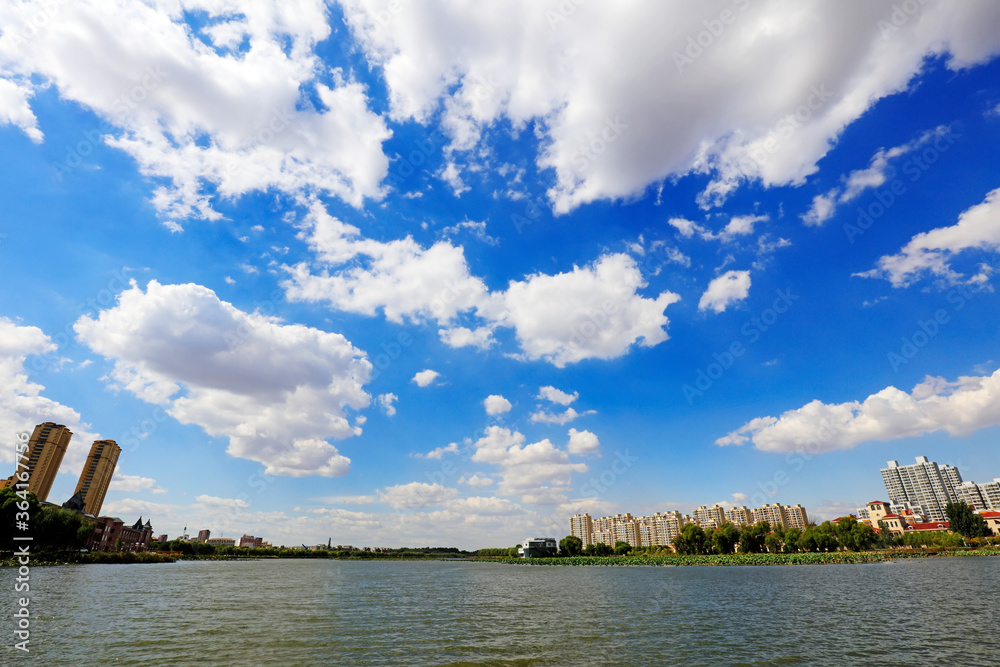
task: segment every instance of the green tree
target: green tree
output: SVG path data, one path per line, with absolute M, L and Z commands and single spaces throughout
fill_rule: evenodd
M 731 522 L 723 522 L 711 535 L 713 544 L 717 552 L 721 554 L 730 554 L 734 552 L 735 547 L 738 543 L 740 534 L 738 529 Z
M 772 532 L 767 534 L 765 537 L 765 547 L 768 552 L 773 553 L 780 553 L 784 543 L 782 539 Z
M 632 546 L 626 541 L 617 541 L 615 545 L 614 550 L 615 555 L 628 555 L 632 550 Z
M 741 553 L 759 553 L 763 552 L 765 544 L 765 536 L 769 531 L 769 522 L 762 521 L 750 526 L 746 526 L 741 530 L 739 541 Z
M 614 550 L 611 546 L 602 542 L 589 545 L 583 550 L 583 555 L 588 556 L 609 556 L 613 554 Z
M 581 554 L 583 546 L 580 538 L 573 535 L 568 535 L 559 542 L 559 547 L 560 555 L 565 556 L 577 556 Z
M 798 542 L 803 532 L 798 527 L 790 527 L 785 531 L 783 540 L 784 542 L 784 551 L 789 553 L 798 551 Z
M 964 502 L 948 503 L 944 510 L 949 522 L 949 530 L 968 538 L 988 537 L 992 534 L 983 517 L 975 513 L 973 508 Z
M 672 543 L 678 553 L 685 555 L 696 555 L 708 553 L 712 547 L 712 542 L 710 537 L 706 535 L 703 529 L 698 525 L 694 523 L 688 523 L 683 528 L 673 539 Z

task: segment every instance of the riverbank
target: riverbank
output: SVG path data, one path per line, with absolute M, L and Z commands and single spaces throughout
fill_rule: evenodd
M 884 562 L 902 559 L 971 556 L 1000 556 L 1000 548 L 984 548 L 986 549 L 898 550 L 855 552 L 844 551 L 820 553 L 742 554 L 711 555 L 614 556 L 600 557 L 586 556 L 524 559 L 518 558 L 471 558 L 475 561 L 517 565 L 609 566 L 747 566 L 780 565 L 853 564 Z
M 330 552 L 303 552 L 308 555 L 272 554 L 256 554 L 248 555 L 236 554 L 224 555 L 166 554 L 150 552 L 89 552 L 59 551 L 57 552 L 31 552 L 30 557 L 30 564 L 34 566 L 46 566 L 80 564 L 174 563 L 179 560 L 198 561 L 300 560 L 392 561 L 425 561 L 429 560 L 466 561 L 467 557 L 454 557 L 388 554 L 374 554 L 370 552 Z M 0 560 L 0 567 L 17 567 L 21 564 L 6 551 Z
M 89 552 L 55 551 L 53 552 L 31 552 L 29 556 L 31 566 L 65 565 L 74 564 L 123 564 L 146 563 L 174 563 L 176 558 L 170 555 L 142 552 L 138 553 L 126 552 Z M 23 564 L 13 557 L 5 557 L 0 563 L 0 567 L 17 567 Z

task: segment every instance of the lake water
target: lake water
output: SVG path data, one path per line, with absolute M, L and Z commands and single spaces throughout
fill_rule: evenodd
M 13 569 L 0 570 L 5 616 L 0 664 L 77 665 L 620 665 L 906 664 L 995 665 L 1000 661 L 1000 557 L 909 560 L 865 565 L 743 567 L 539 567 L 479 563 L 298 560 L 32 567 L 30 655 L 12 649 Z

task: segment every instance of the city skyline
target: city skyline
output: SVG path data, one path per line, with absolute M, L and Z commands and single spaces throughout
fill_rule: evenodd
M 0 8 L 0 146 L 4 209 L 0 219 L 0 436 L 0 466 L 13 469 L 15 437 L 46 421 L 73 432 L 48 497 L 70 499 L 95 441 L 114 440 L 121 449 L 100 512 L 119 517 L 151 517 L 162 534 L 198 525 L 227 536 L 266 535 L 272 543 L 442 544 L 474 549 L 565 530 L 565 518 L 584 511 L 599 516 L 800 503 L 817 522 L 850 513 L 880 495 L 885 461 L 925 456 L 983 483 L 1000 477 L 996 446 L 1000 431 L 1000 231 L 1000 7 L 992 3 L 859 3 L 851 9 L 772 0 L 705 3 L 386 3 L 382 0 L 248 4 L 237 13 L 213 3 L 30 2 Z

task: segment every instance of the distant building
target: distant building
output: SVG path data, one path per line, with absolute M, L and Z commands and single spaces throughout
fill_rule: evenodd
M 740 527 L 753 524 L 754 523 L 752 511 L 745 506 L 736 507 L 734 506 L 725 512 L 726 520 L 735 526 Z
M 549 557 L 557 555 L 558 550 L 558 546 L 556 538 L 545 538 L 538 537 L 524 539 L 518 551 L 522 558 L 530 558 Z
M 26 469 L 17 467 L 17 460 L 15 464 L 15 474 L 0 483 L 0 489 L 17 484 L 17 471 L 28 472 L 27 491 L 34 493 L 39 501 L 47 501 L 48 495 L 72 436 L 72 432 L 64 426 L 49 421 L 36 426 L 29 440 L 27 450 L 24 455 L 28 460 L 19 459 L 27 465 Z
M 237 542 L 235 546 L 240 547 L 256 547 L 258 548 L 262 546 L 263 538 L 244 534 Z
M 208 544 L 216 546 L 235 546 L 235 539 L 231 538 L 210 538 L 206 540 Z
M 989 509 L 988 503 L 984 500 L 980 486 L 970 480 L 962 483 L 955 487 L 956 498 L 959 502 L 963 502 L 975 510 L 984 510 Z
M 117 542 L 121 539 L 120 550 L 130 552 L 148 551 L 152 537 L 153 530 L 149 521 L 142 523 L 142 517 L 134 524 L 130 526 L 125 525 L 121 519 L 114 517 L 100 517 L 95 520 L 94 531 L 87 547 L 92 551 L 108 551 L 115 550 Z
M 197 541 L 202 543 L 206 543 L 209 541 L 211 532 L 209 529 L 204 529 L 199 531 Z
M 946 519 L 944 510 L 947 503 L 957 501 L 955 487 L 962 484 L 962 478 L 957 468 L 928 461 L 927 456 L 918 456 L 914 465 L 900 466 L 897 461 L 888 461 L 888 467 L 881 470 L 884 483 L 891 502 L 895 505 L 905 503 L 920 507 L 931 521 L 942 521 Z
M 170 540 L 168 540 L 168 538 L 167 534 L 161 534 L 156 540 L 156 541 L 161 543 L 165 543 Z
M 96 440 L 92 445 L 79 479 L 74 495 L 78 494 L 84 505 L 83 513 L 98 517 L 121 451 L 121 449 L 114 440 Z
M 570 518 L 570 534 L 580 539 L 584 547 L 593 544 L 593 522 L 589 514 L 586 513 L 582 515 L 576 514 Z
M 712 507 L 700 506 L 692 513 L 693 522 L 696 523 L 704 529 L 709 530 L 713 530 L 726 521 L 725 512 L 724 508 L 717 504 Z
M 1000 511 L 986 511 L 980 513 L 993 535 L 1000 535 Z

